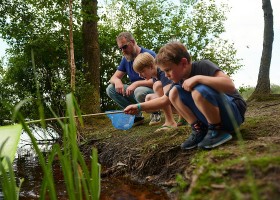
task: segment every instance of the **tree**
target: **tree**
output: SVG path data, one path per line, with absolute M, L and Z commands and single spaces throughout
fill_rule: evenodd
M 250 101 L 254 99 L 261 99 L 269 96 L 271 91 L 270 88 L 270 80 L 269 76 L 271 59 L 272 55 L 272 50 L 274 37 L 273 24 L 273 12 L 270 0 L 262 0 L 262 7 L 264 14 L 264 29 L 263 44 L 263 48 L 260 65 L 258 77 L 257 85 L 254 91 L 248 100 Z
M 154 50 L 156 53 L 162 45 L 174 39 L 179 40 L 187 46 L 192 56 L 193 60 L 206 59 L 210 59 L 220 66 L 228 75 L 234 74 L 241 66 L 239 63 L 240 59 L 236 58 L 236 51 L 233 45 L 219 36 L 225 31 L 223 23 L 226 19 L 225 14 L 229 8 L 225 5 L 217 6 L 214 0 L 205 1 L 187 0 L 182 0 L 179 5 L 171 1 L 161 0 L 154 1 L 150 0 L 141 1 L 129 0 L 118 1 L 116 0 L 108 0 L 104 6 L 100 10 L 99 32 L 101 51 L 101 62 L 102 66 L 101 71 L 101 105 L 104 110 L 107 108 L 114 109 L 114 103 L 109 99 L 104 91 L 108 84 L 108 80 L 114 72 L 120 61 L 121 57 L 120 53 L 116 47 L 116 43 L 115 39 L 118 33 L 125 30 L 132 32 L 136 39 L 138 44 L 145 47 Z
M 84 60 L 83 67 L 86 81 L 89 87 L 85 90 L 81 98 L 81 110 L 85 113 L 95 113 L 100 112 L 100 56 L 100 52 L 98 40 L 98 33 L 97 24 L 98 20 L 97 9 L 98 11 L 97 4 L 97 0 L 82 0 L 82 4 L 83 22 L 82 26 L 83 46 L 83 54 Z
M 235 73 L 241 66 L 236 55 L 236 51 L 231 43 L 218 37 L 224 32 L 223 23 L 225 19 L 226 6 L 217 6 L 214 0 L 205 1 L 189 0 L 181 0 L 179 5 L 170 0 L 137 0 L 108 0 L 98 8 L 98 17 L 97 13 L 97 0 L 73 0 L 73 38 L 75 55 L 76 73 L 75 95 L 84 113 L 93 112 L 98 112 L 100 108 L 103 110 L 116 109 L 116 105 L 107 97 L 105 89 L 121 58 L 121 53 L 116 46 L 116 37 L 118 33 L 125 30 L 133 33 L 139 45 L 153 50 L 157 52 L 162 45 L 173 39 L 179 40 L 186 44 L 194 60 L 205 58 L 212 60 L 216 63 L 229 75 Z M 9 61 L 0 84 L 8 86 L 2 96 L 12 105 L 26 98 L 36 98 L 36 91 L 30 59 L 30 50 L 34 48 L 34 55 L 41 95 L 46 112 L 50 106 L 60 116 L 64 115 L 65 107 L 64 108 L 65 95 L 71 91 L 70 85 L 69 48 L 69 16 L 67 0 L 26 0 L 24 4 L 19 0 L 2 0 L 0 7 L 0 34 L 11 47 Z M 36 109 L 32 104 L 26 106 L 24 115 L 36 120 Z M 48 112 L 46 117 L 51 117 L 52 113 Z
M 13 106 L 20 101 L 27 98 L 37 100 L 35 83 L 31 61 L 31 50 L 33 48 L 36 67 L 36 71 L 38 76 L 39 87 L 46 113 L 46 117 L 54 117 L 48 108 L 51 107 L 59 116 L 63 116 L 65 111 L 65 95 L 70 92 L 70 69 L 67 56 L 69 43 L 68 36 L 69 15 L 66 9 L 68 5 L 67 1 L 37 1 L 29 0 L 22 4 L 22 1 L 18 0 L 13 1 L 3 0 L 0 6 L 0 34 L 6 41 L 10 45 L 8 62 L 1 83 L 6 86 L 3 95 L 5 101 L 5 105 L 9 105 Z M 24 115 L 31 119 L 38 119 L 38 109 L 33 105 L 34 101 L 25 104 L 23 108 Z M 73 27 L 74 37 L 77 37 L 77 25 Z
M 69 36 L 70 54 L 70 64 L 71 78 L 70 85 L 73 92 L 75 92 L 75 88 L 76 70 L 75 61 L 74 50 L 73 33 L 73 12 L 72 8 L 73 4 L 73 0 L 69 0 Z

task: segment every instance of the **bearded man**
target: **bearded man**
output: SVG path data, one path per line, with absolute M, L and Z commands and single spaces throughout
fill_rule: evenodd
M 123 109 L 132 104 L 138 103 L 145 102 L 145 98 L 147 94 L 155 93 L 152 88 L 153 84 L 153 79 L 146 80 L 133 70 L 133 61 L 140 53 L 149 52 L 153 57 L 157 56 L 155 52 L 137 45 L 137 43 L 133 36 L 130 32 L 122 32 L 117 36 L 116 41 L 119 49 L 122 53 L 123 57 L 117 69 L 111 78 L 108 86 L 106 90 L 107 95 L 116 103 Z M 144 118 L 140 112 L 135 116 L 134 125 L 139 125 L 144 123 Z M 153 113 L 151 116 L 151 120 L 160 120 L 160 113 Z M 127 75 L 129 79 L 130 83 L 123 83 L 122 79 L 126 76 Z

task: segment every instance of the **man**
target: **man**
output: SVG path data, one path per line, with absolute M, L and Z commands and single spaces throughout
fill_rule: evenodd
M 137 55 L 141 53 L 146 52 L 150 53 L 155 58 L 155 52 L 137 45 L 137 43 L 134 38 L 132 34 L 128 32 L 123 32 L 118 35 L 116 39 L 118 47 L 122 53 L 123 57 L 116 71 L 110 80 L 110 83 L 106 90 L 107 95 L 114 101 L 123 109 L 129 105 L 136 103 L 144 102 L 147 94 L 153 93 L 152 87 L 153 83 L 152 79 L 146 80 L 140 77 L 133 69 L 133 62 Z M 144 118 L 140 111 L 136 116 L 134 121 L 134 125 L 139 125 L 144 123 Z M 131 83 L 132 84 L 124 84 L 121 79 L 127 74 Z M 153 114 L 150 121 L 160 121 L 160 114 Z

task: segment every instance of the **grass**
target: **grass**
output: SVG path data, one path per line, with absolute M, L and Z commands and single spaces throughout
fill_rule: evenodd
M 53 174 L 52 165 L 56 156 L 58 159 L 63 173 L 65 186 L 66 188 L 67 199 L 72 200 L 98 200 L 100 196 L 100 166 L 98 163 L 98 159 L 97 150 L 93 148 L 91 158 L 90 168 L 88 167 L 80 150 L 77 143 L 77 137 L 76 120 L 74 116 L 76 112 L 79 114 L 77 103 L 72 94 L 68 94 L 66 99 L 68 119 L 63 122 L 59 120 L 58 121 L 63 131 L 63 141 L 61 145 L 55 144 L 46 157 L 40 150 L 36 140 L 29 128 L 20 112 L 20 108 L 21 104 L 16 107 L 15 115 L 22 125 L 24 130 L 26 131 L 31 140 L 32 144 L 39 159 L 40 166 L 42 167 L 43 175 L 44 176 L 39 195 L 41 199 L 47 199 L 57 200 L 57 193 L 55 185 L 56 180 Z M 8 163 L 9 169 L 7 173 L 2 173 L 1 178 L 1 183 L 4 196 L 4 199 L 18 199 L 19 189 L 16 183 L 11 162 Z M 3 172 L 4 169 L 1 161 L 0 170 Z M 81 116 L 80 118 L 80 123 L 82 124 Z
M 249 98 L 254 91 L 255 89 L 255 87 L 247 86 L 243 86 L 239 88 L 239 91 L 243 98 L 246 100 Z M 274 94 L 280 94 L 280 86 L 278 85 L 272 84 L 271 87 L 271 93 Z

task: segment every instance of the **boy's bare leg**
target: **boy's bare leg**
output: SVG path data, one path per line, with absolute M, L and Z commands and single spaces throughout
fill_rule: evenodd
M 170 105 L 162 109 L 165 115 L 165 124 L 164 122 L 163 126 L 168 126 L 177 127 L 177 124 L 173 117 L 173 115 L 172 110 Z
M 198 91 L 194 90 L 192 93 L 192 96 L 194 100 L 196 105 L 200 111 L 205 117 L 206 118 L 208 123 L 211 124 L 217 124 L 221 122 L 220 114 L 219 109 L 217 106 L 215 106 L 205 99 Z
M 170 94 L 169 98 L 172 104 L 177 111 L 179 115 L 185 119 L 189 124 L 192 124 L 197 121 L 197 119 L 196 117 L 188 107 L 184 105 L 179 96 L 177 89 L 173 88 L 170 92 Z

